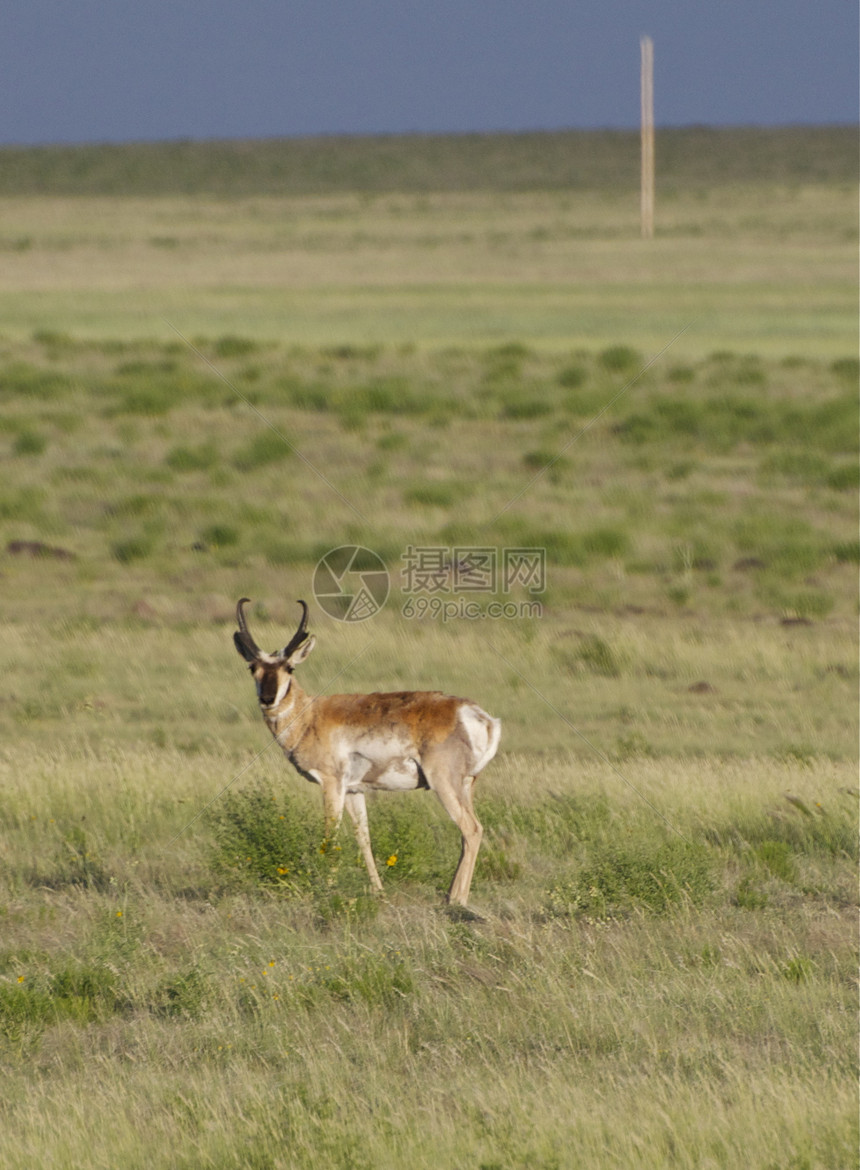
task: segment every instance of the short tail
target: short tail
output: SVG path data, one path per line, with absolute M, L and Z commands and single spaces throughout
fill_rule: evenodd
M 475 706 L 470 709 L 469 713 L 472 717 L 469 723 L 470 736 L 477 758 L 472 767 L 471 774 L 476 777 L 494 757 L 499 745 L 501 734 L 501 721 L 491 716 L 480 708 Z

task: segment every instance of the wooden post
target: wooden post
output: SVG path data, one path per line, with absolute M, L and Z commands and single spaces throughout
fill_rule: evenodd
M 654 233 L 654 193 L 655 171 L 654 146 L 653 68 L 653 41 L 649 36 L 643 36 L 640 41 L 641 51 L 641 234 L 643 239 L 651 239 Z

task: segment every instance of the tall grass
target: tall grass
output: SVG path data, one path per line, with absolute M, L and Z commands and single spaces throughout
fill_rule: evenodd
M 9 604 L 0 642 L 0 1054 L 4 1165 L 148 1166 L 680 1166 L 845 1167 L 856 1154 L 855 1085 L 857 652 L 856 361 L 846 326 L 848 193 L 770 187 L 664 194 L 661 232 L 648 254 L 631 245 L 636 200 L 601 192 L 263 199 L 230 207 L 204 200 L 11 200 L 0 368 L 0 570 Z M 252 626 L 261 646 L 282 647 L 305 596 L 321 645 L 300 676 L 309 693 L 427 688 L 471 696 L 504 721 L 502 750 L 476 786 L 484 832 L 470 915 L 446 913 L 441 900 L 458 859 L 458 832 L 429 792 L 370 799 L 371 836 L 386 895 L 374 898 L 349 828 L 324 845 L 319 791 L 291 772 L 266 731 L 231 638 L 237 597 L 252 596 Z M 545 590 L 489 583 L 480 603 L 540 602 L 540 616 L 407 618 L 404 550 L 441 547 L 447 589 L 466 549 L 544 548 Z M 83 152 L 92 184 L 166 183 L 159 159 L 193 185 L 243 183 L 260 166 L 277 187 L 289 150 L 263 144 L 240 173 L 231 147 Z M 523 138 L 423 144 L 450 186 L 469 168 L 518 164 L 511 185 L 561 176 L 574 155 L 549 156 L 547 146 L 595 147 L 592 175 L 620 160 L 614 139 Z M 365 544 L 388 564 L 393 589 L 384 610 L 365 624 L 336 623 L 311 601 L 315 562 L 342 544 Z M 413 142 L 359 144 L 336 160 L 341 183 L 371 148 L 420 186 Z M 732 139 L 759 152 L 735 163 L 745 179 L 775 172 L 765 150 L 796 140 L 752 133 Z M 642 368 L 697 305 L 717 324 Z M 44 154 L 32 174 L 62 185 L 73 157 Z M 834 177 L 834 140 L 822 136 L 805 159 Z M 193 344 L 149 320 L 154 296 Z M 308 163 L 321 164 L 338 144 L 307 144 Z M 52 287 L 28 293 L 35 272 L 50 270 Z M 698 130 L 665 141 L 698 149 Z
M 324 1156 L 335 1165 L 457 1162 L 468 1156 L 492 1165 L 564 1165 L 571 1142 L 597 1167 L 634 1158 L 644 1166 L 716 1164 L 798 1162 L 841 1168 L 855 1145 L 853 1003 L 856 943 L 853 806 L 841 793 L 854 770 L 826 763 L 643 761 L 625 764 L 624 779 L 602 763 L 503 756 L 480 783 L 479 811 L 488 829 L 475 893 L 484 921 L 450 919 L 438 910 L 439 878 L 456 860 L 454 835 L 430 796 L 412 793 L 373 802 L 370 822 L 385 874 L 386 898 L 372 899 L 348 837 L 339 854 L 312 855 L 315 834 L 301 780 L 276 777 L 262 761 L 258 779 L 240 781 L 193 824 L 223 772 L 223 754 L 117 753 L 94 772 L 92 757 L 65 752 L 52 763 L 6 750 L 15 781 L 4 796 L 3 899 L 14 908 L 0 952 L 0 1060 L 4 1069 L 4 1158 L 11 1167 L 64 1158 L 77 1164 L 310 1166 Z M 256 862 L 236 870 L 237 829 Z M 293 848 L 301 854 L 298 871 L 279 875 Z

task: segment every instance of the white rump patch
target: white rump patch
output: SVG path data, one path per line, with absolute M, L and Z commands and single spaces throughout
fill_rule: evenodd
M 497 750 L 501 733 L 501 722 L 490 715 L 475 704 L 465 704 L 459 708 L 459 718 L 473 752 L 473 762 L 469 773 L 475 776 L 492 760 Z

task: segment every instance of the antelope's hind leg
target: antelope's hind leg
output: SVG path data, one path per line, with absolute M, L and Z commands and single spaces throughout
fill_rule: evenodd
M 460 859 L 447 895 L 447 901 L 454 905 L 466 906 L 468 899 L 477 857 L 483 834 L 483 829 L 474 812 L 472 800 L 472 788 L 475 778 L 469 774 L 458 781 L 453 781 L 446 776 L 432 776 L 428 775 L 431 787 L 446 810 L 460 830 L 462 839 Z

